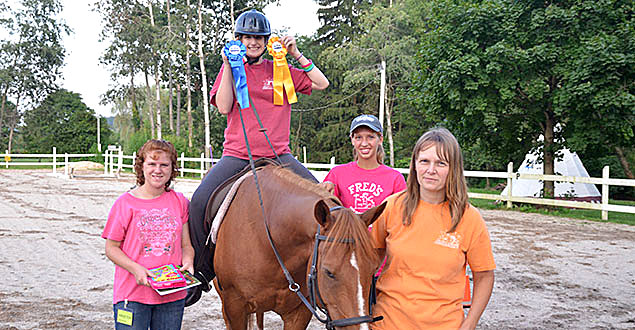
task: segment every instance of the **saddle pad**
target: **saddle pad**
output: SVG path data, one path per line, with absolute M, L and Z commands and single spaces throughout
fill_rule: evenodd
M 218 231 L 223 220 L 224 216 L 236 193 L 236 192 L 243 181 L 248 177 L 253 176 L 253 172 L 247 172 L 237 180 L 233 183 L 228 193 L 225 197 L 213 220 L 208 240 L 211 238 L 213 244 L 216 244 Z

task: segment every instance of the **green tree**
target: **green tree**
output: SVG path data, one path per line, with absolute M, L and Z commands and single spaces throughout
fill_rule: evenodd
M 410 86 L 409 77 L 415 66 L 412 60 L 416 52 L 417 41 L 413 35 L 413 26 L 404 4 L 399 2 L 390 7 L 385 7 L 379 3 L 373 6 L 359 18 L 360 26 L 363 32 L 354 36 L 351 41 L 340 47 L 329 47 L 324 51 L 330 64 L 342 68 L 342 88 L 345 92 L 352 93 L 357 90 L 364 89 L 365 102 L 361 112 L 377 114 L 379 107 L 380 83 L 380 65 L 383 61 L 386 65 L 385 109 L 386 119 L 384 126 L 385 141 L 389 146 L 387 154 L 390 158 L 390 164 L 394 167 L 393 128 L 392 116 L 393 110 L 398 109 L 404 103 L 397 99 L 397 93 L 401 90 Z M 345 121 L 347 125 L 357 113 L 349 113 Z
M 22 0 L 18 9 L 9 9 L 9 17 L 2 18 L 0 22 L 5 30 L 11 37 L 0 44 L 0 139 L 10 145 L 12 134 L 20 120 L 21 110 L 25 104 L 36 103 L 42 100 L 48 93 L 57 88 L 57 82 L 65 55 L 65 50 L 61 43 L 62 35 L 70 33 L 68 26 L 57 20 L 56 15 L 63 10 L 59 0 Z M 9 125 L 4 121 L 7 110 L 6 106 L 8 99 L 14 100 L 18 116 L 10 116 Z M 8 139 L 2 139 L 6 131 L 3 126 L 8 126 Z M 7 7 L 3 5 L 0 9 Z
M 619 127 L 619 134 L 632 145 L 633 110 L 632 101 L 632 57 L 630 69 L 620 83 L 610 84 L 605 83 L 619 77 L 607 62 L 596 62 L 592 77 L 576 71 L 585 57 L 598 52 L 586 46 L 593 35 L 615 35 L 614 26 L 625 25 L 620 31 L 630 27 L 630 40 L 626 44 L 632 45 L 633 25 L 632 4 L 618 0 L 594 1 L 517 1 L 495 0 L 474 2 L 445 0 L 432 2 L 422 7 L 422 16 L 430 18 L 420 22 L 419 31 L 424 36 L 418 57 L 419 69 L 411 90 L 412 102 L 425 115 L 436 117 L 458 135 L 464 145 L 479 141 L 482 151 L 496 156 L 494 167 L 501 168 L 506 154 L 510 159 L 526 152 L 531 148 L 544 153 L 545 174 L 553 174 L 557 152 L 571 140 L 571 146 L 581 145 L 576 141 L 589 129 L 588 120 L 593 118 L 606 128 Z M 594 90 L 591 86 L 599 86 L 608 94 L 626 96 L 617 101 L 620 105 L 610 108 L 590 107 L 578 103 Z M 545 182 L 545 196 L 553 196 L 553 182 Z M 591 136 L 591 143 L 601 143 L 598 136 Z M 588 88 L 581 97 L 577 96 L 584 85 Z M 619 124 L 618 120 L 625 120 L 628 124 Z M 541 142 L 536 142 L 541 134 L 544 138 Z M 625 62 L 623 58 L 615 62 Z
M 27 112 L 24 117 L 24 125 L 22 132 L 26 150 L 33 153 L 49 153 L 52 147 L 56 147 L 58 153 L 87 153 L 96 142 L 97 129 L 95 112 L 84 104 L 79 94 L 62 89 L 51 94 L 37 107 Z M 101 138 L 102 144 L 108 144 L 111 133 L 109 126 L 105 118 L 101 118 Z

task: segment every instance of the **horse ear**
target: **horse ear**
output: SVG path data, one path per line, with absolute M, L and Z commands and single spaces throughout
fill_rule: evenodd
M 324 228 L 326 228 L 330 217 L 330 213 L 329 208 L 326 203 L 322 200 L 318 200 L 314 207 L 314 214 L 315 218 L 319 225 L 323 227 Z
M 366 225 L 366 226 L 370 226 L 382 213 L 384 210 L 386 206 L 386 202 L 383 202 L 383 203 L 366 211 L 360 216 L 363 222 L 364 221 Z

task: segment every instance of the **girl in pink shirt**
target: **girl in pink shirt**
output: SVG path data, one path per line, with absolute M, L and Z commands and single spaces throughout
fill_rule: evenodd
M 397 171 L 383 164 L 384 153 L 382 145 L 383 140 L 382 131 L 382 126 L 377 117 L 370 115 L 360 115 L 351 122 L 350 136 L 354 151 L 354 161 L 334 167 L 328 174 L 322 184 L 326 188 L 342 201 L 343 206 L 351 208 L 357 213 L 361 213 L 373 207 L 380 205 L 385 198 L 395 193 L 405 190 L 406 184 L 403 175 Z
M 182 320 L 186 292 L 182 291 L 162 296 L 149 286 L 148 277 L 152 275 L 149 269 L 168 264 L 182 265 L 181 269 L 193 273 L 193 263 L 194 251 L 190 242 L 188 225 L 188 201 L 182 194 L 171 190 L 169 186 L 178 172 L 176 160 L 177 156 L 174 146 L 169 142 L 161 140 L 149 140 L 139 149 L 135 163 L 135 170 L 137 178 L 137 187 L 119 197 L 111 209 L 102 236 L 106 241 L 105 248 L 106 256 L 116 265 L 113 290 L 113 309 L 116 329 L 180 329 Z

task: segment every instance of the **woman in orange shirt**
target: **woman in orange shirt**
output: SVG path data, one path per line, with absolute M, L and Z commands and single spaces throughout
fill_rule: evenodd
M 495 266 L 489 235 L 484 221 L 477 209 L 468 203 L 467 187 L 463 171 L 463 161 L 460 147 L 455 137 L 447 129 L 437 128 L 429 131 L 419 138 L 413 150 L 406 191 L 389 197 L 383 214 L 374 224 L 371 234 L 380 254 L 386 253 L 387 262 L 383 272 L 377 283 L 377 303 L 374 313 L 385 318 L 372 324 L 372 329 L 474 329 L 487 305 L 493 288 Z M 466 317 L 461 306 L 465 285 L 465 267 L 469 264 L 472 271 L 474 284 L 472 305 Z

